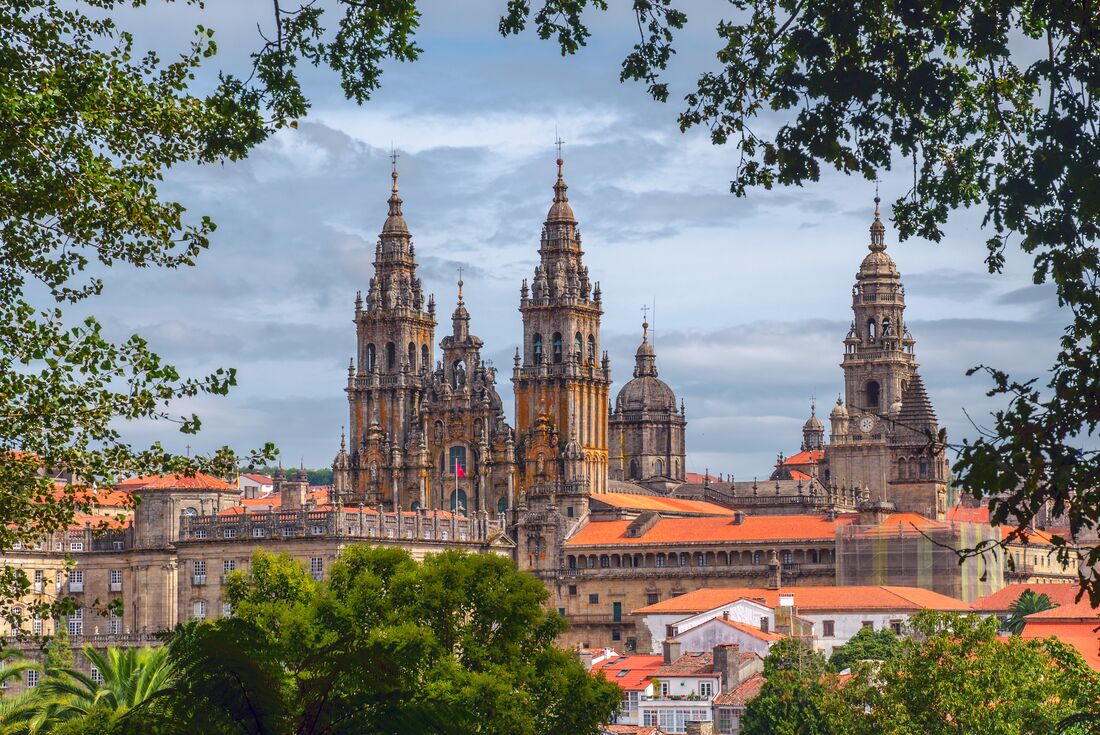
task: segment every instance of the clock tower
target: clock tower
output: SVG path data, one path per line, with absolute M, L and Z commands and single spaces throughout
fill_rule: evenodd
M 843 368 L 845 379 L 845 401 L 832 415 L 832 437 L 826 455 L 831 481 L 841 487 L 867 490 L 873 503 L 891 503 L 899 510 L 941 519 L 946 511 L 949 470 L 935 414 L 918 372 L 913 338 L 904 319 L 905 293 L 896 264 L 886 252 L 885 228 L 880 218 L 879 197 L 875 197 L 874 220 L 870 228 L 869 254 L 863 259 L 852 290 L 853 321 L 844 342 Z

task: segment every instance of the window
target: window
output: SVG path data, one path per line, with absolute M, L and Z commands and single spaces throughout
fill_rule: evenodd
M 599 604 L 599 595 L 595 593 L 589 595 L 589 604 Z
M 657 554 L 655 562 L 656 567 L 664 567 L 666 562 L 665 554 Z
M 568 594 L 571 596 L 576 596 L 577 594 L 577 585 L 569 585 L 568 588 Z
M 665 697 L 669 696 L 669 682 L 661 680 L 660 685 L 660 696 Z
M 622 620 L 622 602 L 613 602 L 613 621 L 618 622 Z
M 506 497 L 503 496 L 498 499 L 497 508 L 498 514 L 503 514 L 507 512 L 508 507 L 508 502 Z M 569 511 L 567 515 L 572 518 L 572 512 L 573 508 L 570 506 L 567 510 Z
M 231 559 L 224 559 L 223 562 L 223 575 L 236 570 L 236 564 L 235 560 Z
M 927 477 L 928 471 L 928 467 L 927 462 L 924 458 L 920 458 L 918 465 L 919 471 L 919 476 L 922 478 Z
M 558 610 L 559 615 L 563 616 L 563 618 L 566 614 L 566 611 L 564 607 L 559 607 Z
M 409 370 L 414 373 L 416 372 L 417 354 L 417 349 L 415 343 L 409 342 L 407 349 Z
M 67 631 L 70 636 L 79 636 L 83 635 L 83 610 L 80 608 L 76 608 L 67 618 Z
M 533 358 L 536 365 L 542 362 L 543 354 L 543 347 L 542 336 L 536 333 L 533 337 L 532 344 Z
M 456 491 L 452 491 L 450 499 L 450 508 L 451 512 L 466 515 L 468 507 L 467 504 L 467 496 L 464 490 L 460 489 Z
M 630 475 L 629 479 L 635 480 L 640 478 L 640 469 L 639 464 L 635 458 L 630 461 L 630 467 L 629 471 Z
M 662 476 L 664 472 L 664 466 L 662 460 L 658 459 L 655 463 L 655 475 Z
M 600 558 L 600 568 L 609 568 L 610 564 L 609 557 L 606 555 L 602 555 Z
M 612 628 L 612 640 L 617 642 L 621 640 L 621 629 L 617 628 Z
M 556 365 L 557 364 L 562 362 L 563 347 L 562 342 L 562 337 L 560 333 L 555 333 L 552 339 L 553 361 Z
M 701 681 L 699 685 L 699 693 L 701 697 L 708 699 L 713 696 L 713 681 Z
M 429 349 L 427 345 L 421 345 L 421 368 L 424 370 L 430 370 L 430 358 Z
M 43 621 L 37 615 L 32 618 L 32 635 L 41 635 L 43 631 Z
M 574 344 L 574 349 L 575 359 L 578 363 L 582 362 L 583 356 L 583 335 L 578 331 L 575 335 Z
M 122 617 L 113 609 L 108 611 L 106 624 L 108 635 L 120 635 L 122 632 Z
M 394 343 L 388 342 L 385 349 L 386 367 L 387 371 L 393 371 L 396 365 L 396 349 Z
M 196 600 L 193 604 L 193 617 L 198 620 L 206 620 L 207 609 L 206 602 L 203 600 Z
M 198 511 L 193 507 L 188 507 L 184 509 L 184 514 L 189 518 L 193 518 L 198 516 Z
M 595 339 L 593 335 L 589 335 L 587 340 L 588 344 L 588 359 L 590 363 L 594 364 L 596 361 L 596 346 Z
M 231 617 L 233 613 L 231 603 L 227 602 L 222 602 L 222 617 Z
M 659 593 L 647 593 L 647 605 L 653 605 L 658 603 L 660 599 Z
M 83 592 L 84 578 L 84 570 L 75 569 L 70 571 L 69 576 L 69 583 L 68 587 L 70 593 L 76 593 Z
M 468 474 L 469 468 L 467 463 L 466 448 L 463 446 L 454 446 L 449 449 L 448 462 L 447 469 L 445 474 L 458 474 L 457 468 L 461 468 L 463 475 Z
M 697 552 L 695 556 L 695 566 L 706 566 L 706 560 L 705 555 L 701 552 Z
M 264 538 L 266 535 L 266 529 L 262 527 L 252 527 L 252 538 Z
M 874 625 L 873 621 L 866 620 L 861 622 L 861 627 L 867 629 L 874 630 Z
M 681 552 L 678 557 L 679 565 L 680 567 L 684 567 L 688 566 L 688 561 L 689 557 L 687 552 Z
M 866 385 L 865 391 L 866 397 L 866 408 L 879 408 L 880 392 L 880 384 L 876 381 L 869 381 Z
M 237 534 L 237 530 L 234 528 L 226 528 L 223 532 L 223 538 L 229 539 L 236 538 Z
M 193 562 L 193 585 L 204 585 L 206 582 L 206 560 L 197 560 Z
M 84 547 L 83 542 L 71 542 L 70 545 L 70 551 L 83 551 Z
M 372 373 L 375 371 L 376 363 L 376 346 L 372 343 L 367 345 L 367 355 L 366 359 L 367 367 L 367 371 Z
M 122 570 L 114 569 L 109 571 L 109 591 L 114 592 L 120 592 L 122 589 Z
M 822 637 L 835 637 L 835 621 L 831 620 L 825 620 L 822 624 L 823 630 Z
M 98 684 L 102 684 L 104 680 L 103 676 L 96 666 L 90 666 L 90 678 L 94 683 Z
M 197 539 L 207 539 L 207 531 L 204 529 L 199 529 L 194 531 L 194 537 Z
M 754 551 L 752 555 L 752 565 L 760 565 L 762 560 L 762 552 L 758 551 Z
M 324 570 L 323 561 L 323 557 L 311 557 L 310 559 L 309 566 L 310 572 L 314 579 L 319 581 L 322 579 Z
M 900 635 L 902 634 L 903 622 L 902 620 L 891 620 L 889 624 L 891 629 L 895 634 Z
M 877 329 L 875 321 L 871 318 L 867 323 L 867 329 L 868 341 L 872 343 L 876 341 L 877 333 Z
M 33 688 L 38 686 L 39 680 L 39 672 L 34 670 L 28 670 L 26 677 L 26 684 L 27 688 Z
M 566 510 L 567 510 L 567 517 L 571 518 L 575 516 L 574 506 L 568 506 Z M 503 503 L 503 498 L 502 501 Z

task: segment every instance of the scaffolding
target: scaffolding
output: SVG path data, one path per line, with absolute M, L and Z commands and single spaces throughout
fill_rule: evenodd
M 921 520 L 875 525 L 848 525 L 838 527 L 836 542 L 836 579 L 839 586 L 872 585 L 910 586 L 927 589 L 968 602 L 996 591 L 1004 586 L 1004 556 L 994 547 L 984 554 L 976 556 L 960 556 L 957 551 L 979 547 L 990 547 L 999 539 L 998 530 L 984 524 Z

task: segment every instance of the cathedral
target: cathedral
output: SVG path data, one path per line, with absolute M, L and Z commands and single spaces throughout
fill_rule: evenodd
M 453 510 L 463 514 L 479 512 L 510 518 L 520 554 L 532 568 L 557 562 L 547 551 L 560 544 L 572 521 L 588 515 L 590 498 L 612 491 L 704 499 L 759 512 L 803 512 L 809 509 L 856 510 L 861 504 L 943 518 L 948 506 L 949 469 L 937 420 L 918 371 L 913 339 L 905 319 L 905 290 L 895 263 L 887 252 L 877 195 L 868 248 L 852 289 L 852 324 L 843 342 L 844 391 L 829 415 L 830 439 L 814 408 L 804 426 L 800 452 L 776 463 L 774 492 L 761 493 L 757 482 L 716 481 L 688 482 L 686 467 L 686 409 L 671 387 L 658 377 L 657 356 L 645 322 L 631 377 L 611 400 L 612 371 L 607 353 L 600 348 L 603 293 L 584 263 L 580 227 L 573 210 L 559 156 L 551 203 L 539 235 L 539 261 L 530 280 L 521 282 L 519 304 L 523 331 L 512 369 L 516 427 L 509 426 L 496 386 L 496 371 L 481 360 L 482 341 L 470 333 L 471 317 L 463 302 L 461 278 L 450 333 L 436 343 L 436 302 L 424 294 L 393 166 L 388 213 L 375 249 L 374 270 L 365 301 L 360 293 L 355 300 L 357 351 L 348 368 L 350 446 L 342 445 L 334 461 L 334 492 L 340 502 L 405 510 Z

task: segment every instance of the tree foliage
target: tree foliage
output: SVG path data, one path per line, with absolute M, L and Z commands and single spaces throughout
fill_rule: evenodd
M 846 735 L 896 734 L 918 732 L 933 735 L 968 732 L 992 735 L 1038 735 L 1057 731 L 1058 724 L 1074 713 L 1095 709 L 1100 691 L 1100 680 L 1075 651 L 1054 640 L 999 639 L 997 619 L 924 612 L 910 620 L 915 638 L 902 640 L 900 654 L 873 667 L 857 667 L 855 676 L 838 690 L 832 706 L 840 714 L 837 732 Z
M 836 679 L 828 662 L 820 652 L 816 652 L 808 642 L 798 638 L 786 638 L 773 645 L 764 661 L 764 674 L 766 680 L 757 697 L 747 705 L 741 723 L 741 732 L 745 735 L 829 735 L 833 731 L 823 706 L 828 701 L 831 687 L 835 686 Z
M 862 661 L 884 661 L 891 660 L 900 653 L 900 639 L 892 629 L 884 628 L 877 631 L 871 628 L 861 628 L 848 642 L 835 648 L 829 659 L 830 664 L 835 670 L 840 671 L 851 668 L 856 663 Z
M 731 0 L 732 17 L 718 23 L 717 68 L 701 72 L 679 118 L 681 129 L 704 127 L 715 145 L 733 144 L 740 155 L 730 191 L 744 197 L 753 188 L 816 182 L 826 168 L 874 180 L 881 172 L 898 168 L 912 171 L 913 185 L 892 203 L 900 238 L 917 236 L 939 242 L 949 216 L 959 209 L 980 208 L 988 238 L 986 263 L 991 273 L 1003 269 L 1007 249 L 1018 246 L 1032 261 L 1035 284 L 1051 283 L 1068 322 L 1048 378 L 1015 378 L 994 366 L 973 367 L 991 380 L 989 394 L 1007 401 L 975 440 L 962 443 L 955 468 L 960 488 L 988 501 L 993 522 L 1016 527 L 1005 543 L 1019 539 L 1042 507 L 1069 518 L 1069 535 L 1056 538 L 1061 560 L 1075 566 L 1069 554 L 1079 536 L 1100 524 L 1100 452 L 1096 441 L 1100 419 L 1100 252 L 1100 211 L 1095 194 L 1100 188 L 1100 19 L 1095 3 L 1030 0 L 1022 2 L 834 2 L 830 0 Z M 669 89 L 658 79 L 673 51 L 673 34 L 687 19 L 672 0 L 634 2 L 641 39 L 624 61 L 622 78 L 643 80 L 654 99 L 666 101 Z M 520 32 L 532 19 L 541 38 L 555 37 L 564 53 L 573 53 L 590 37 L 582 14 L 608 8 L 603 0 L 535 3 L 511 0 L 500 26 L 504 33 Z M 1081 578 L 1094 604 L 1100 604 L 1100 581 L 1090 574 Z M 1091 548 L 1086 569 L 1100 562 L 1100 547 Z
M 350 547 L 332 567 L 326 582 L 317 582 L 292 558 L 256 551 L 249 571 L 233 573 L 226 590 L 234 617 L 186 626 L 170 638 L 170 657 L 181 672 L 173 688 L 123 722 L 129 732 L 180 733 L 379 733 L 402 732 L 465 733 L 592 733 L 616 711 L 621 696 L 616 686 L 587 673 L 574 657 L 553 644 L 565 621 L 543 607 L 547 594 L 539 580 L 518 572 L 507 558 L 446 552 L 415 563 L 404 550 Z

